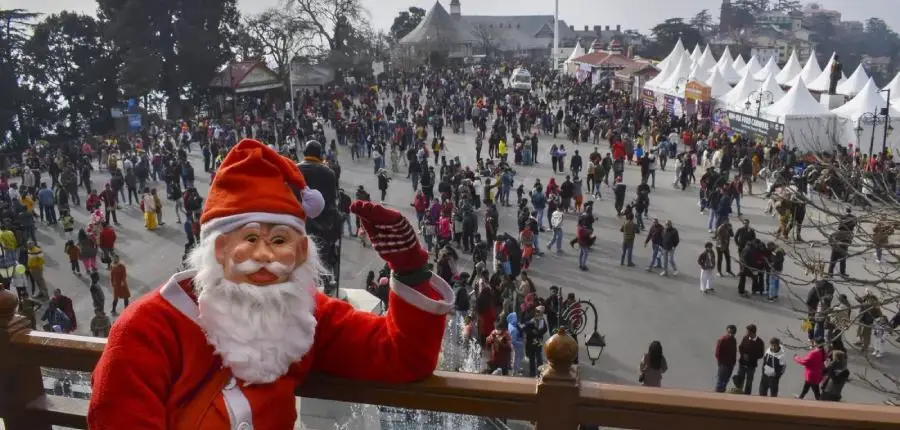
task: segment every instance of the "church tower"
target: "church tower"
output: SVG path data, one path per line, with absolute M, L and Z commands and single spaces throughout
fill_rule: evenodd
M 450 5 L 450 13 L 451 17 L 457 20 L 460 18 L 461 14 L 461 8 L 460 1 L 458 0 L 451 0 Z
M 733 14 L 732 7 L 730 0 L 723 0 L 720 13 L 719 26 L 719 34 L 727 34 L 731 30 L 732 22 L 732 18 Z

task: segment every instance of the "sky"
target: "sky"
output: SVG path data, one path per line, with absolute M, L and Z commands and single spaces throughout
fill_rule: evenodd
M 688 19 L 702 9 L 708 9 L 717 22 L 722 0 L 559 0 L 560 18 L 576 28 L 586 25 L 622 25 L 622 29 L 635 29 L 646 32 L 656 24 L 670 17 L 681 17 Z M 826 8 L 841 11 L 844 20 L 864 20 L 873 16 L 882 17 L 894 30 L 900 30 L 900 0 L 819 0 L 815 2 Z M 548 0 L 495 0 L 490 2 L 469 0 L 461 0 L 462 14 L 503 15 L 553 14 L 554 3 Z M 434 4 L 434 0 L 362 0 L 375 28 L 388 29 L 398 12 L 412 6 L 418 6 L 427 10 Z M 21 8 L 36 12 L 51 13 L 66 9 L 91 14 L 96 10 L 96 0 L 1 0 L 0 8 Z M 279 4 L 279 0 L 238 0 L 241 11 L 245 13 L 256 13 Z M 449 9 L 449 0 L 443 0 L 442 4 Z

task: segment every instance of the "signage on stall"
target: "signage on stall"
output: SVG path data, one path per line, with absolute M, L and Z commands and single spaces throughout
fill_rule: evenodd
M 655 95 L 653 91 L 649 89 L 643 89 L 640 94 L 641 100 L 645 108 L 652 109 L 655 105 L 656 99 Z
M 685 99 L 705 102 L 711 100 L 711 87 L 705 85 L 699 82 L 695 81 L 691 81 L 686 84 L 684 93 Z
M 142 126 L 142 118 L 141 114 L 127 114 L 129 128 L 134 129 L 140 129 Z
M 783 124 L 746 114 L 729 110 L 727 117 L 727 126 L 732 132 L 739 133 L 748 137 L 753 136 L 761 136 L 774 141 L 780 140 L 783 134 L 784 128 Z

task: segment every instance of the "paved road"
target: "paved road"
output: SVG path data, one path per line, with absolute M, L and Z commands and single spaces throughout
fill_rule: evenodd
M 618 265 L 621 237 L 609 193 L 595 205 L 597 243 L 589 259 L 590 272 L 577 270 L 577 251 L 570 248 L 561 256 L 549 253 L 535 261 L 531 273 L 541 295 L 546 295 L 550 285 L 558 285 L 582 298 L 591 300 L 598 307 L 600 331 L 607 336 L 608 347 L 595 366 L 583 366 L 582 375 L 589 379 L 612 383 L 637 384 L 638 362 L 652 340 L 661 340 L 670 369 L 663 379 L 663 386 L 710 391 L 715 374 L 714 345 L 728 323 L 737 325 L 743 334 L 743 326 L 752 323 L 758 326 L 763 339 L 776 336 L 786 339 L 785 330 L 798 331 L 800 314 L 793 309 L 803 308 L 802 301 L 790 298 L 789 290 L 805 298 L 806 289 L 783 287 L 782 302 L 774 305 L 757 298 L 743 299 L 736 294 L 737 279 L 719 277 L 713 281 L 718 293 L 708 297 L 699 292 L 697 257 L 708 238 L 705 217 L 698 212 L 695 188 L 682 192 L 671 187 L 672 172 L 659 172 L 656 187 L 651 197 L 650 216 L 672 221 L 681 232 L 681 242 L 676 259 L 681 273 L 676 277 L 664 278 L 644 270 L 649 261 L 650 250 L 639 246 L 634 249 L 637 268 L 623 268 Z M 119 214 L 120 222 L 118 248 L 127 265 L 132 294 L 139 297 L 164 282 L 179 265 L 185 239 L 181 226 L 175 224 L 171 205 L 164 209 L 164 220 L 169 224 L 153 232 L 145 231 L 139 208 L 126 206 Z M 75 302 L 79 318 L 79 334 L 85 334 L 91 314 L 91 301 L 85 278 L 78 278 L 69 273 L 60 231 L 41 226 L 37 236 L 47 255 L 47 278 L 50 285 L 62 288 Z M 356 241 L 345 239 L 342 259 L 342 288 L 361 288 L 368 270 L 377 270 L 381 263 L 371 249 L 363 249 Z M 353 190 L 362 183 L 376 198 L 376 189 L 371 161 L 354 162 L 341 153 L 343 188 Z M 410 204 L 414 192 L 404 173 L 396 174 L 388 193 L 387 203 L 414 218 Z M 538 177 L 546 184 L 551 174 L 546 155 L 552 139 L 542 137 L 540 158 L 544 163 L 531 167 L 517 167 L 517 184 L 523 180 L 528 190 Z M 474 165 L 474 137 L 471 133 L 463 135 L 448 134 L 446 139 L 451 155 L 459 156 L 464 165 Z M 746 215 L 760 232 L 773 232 L 775 220 L 763 214 L 765 202 L 757 197 L 743 200 Z M 781 385 L 781 396 L 791 396 L 802 387 L 802 369 L 791 361 Z M 856 381 L 845 389 L 845 399 L 860 402 L 880 402 L 884 397 Z M 513 209 L 501 208 L 501 231 L 516 232 L 516 221 Z M 637 168 L 629 167 L 624 175 L 632 196 L 639 177 Z M 208 176 L 198 168 L 197 183 L 202 195 L 208 189 Z M 858 353 L 852 353 L 851 370 L 864 372 L 864 362 Z M 574 236 L 575 218 L 573 214 L 567 219 L 564 243 Z M 896 364 L 897 349 L 891 348 L 882 363 Z M 81 224 L 87 219 L 83 208 L 75 211 L 74 217 Z M 855 261 L 850 263 L 850 272 L 862 273 L 861 263 Z M 800 275 L 792 262 L 787 262 L 787 274 Z M 95 174 L 94 186 L 105 183 L 105 174 Z M 568 150 L 579 149 L 584 155 L 594 148 L 583 144 Z M 196 150 L 191 156 L 195 166 L 203 166 Z M 101 269 L 102 283 L 108 284 L 106 273 Z M 589 363 L 582 347 L 582 363 Z M 542 234 L 541 241 L 545 243 L 550 238 Z M 806 239 L 816 239 L 811 231 Z

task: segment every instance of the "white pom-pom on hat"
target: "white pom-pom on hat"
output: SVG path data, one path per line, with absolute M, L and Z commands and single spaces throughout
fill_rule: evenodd
M 305 214 L 307 218 L 317 218 L 324 210 L 325 203 L 323 195 L 317 190 L 307 187 L 301 191 L 302 208 L 303 207 Z

